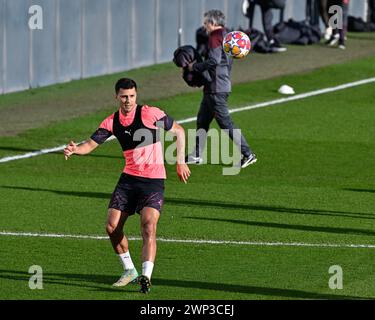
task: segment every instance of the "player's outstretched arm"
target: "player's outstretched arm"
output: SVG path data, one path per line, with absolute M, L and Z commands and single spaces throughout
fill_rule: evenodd
M 177 156 L 177 174 L 181 182 L 187 183 L 189 177 L 191 173 L 189 168 L 185 162 L 185 132 L 182 126 L 181 126 L 174 121 L 172 127 L 170 131 L 171 132 L 176 136 Z
M 98 145 L 94 140 L 90 139 L 78 145 L 72 141 L 65 147 L 64 152 L 65 160 L 68 160 L 69 157 L 74 154 L 80 155 L 84 155 L 89 153 L 93 151 Z

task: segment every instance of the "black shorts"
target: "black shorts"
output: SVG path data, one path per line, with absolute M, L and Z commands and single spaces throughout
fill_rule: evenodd
M 145 207 L 151 207 L 157 209 L 160 214 L 164 201 L 164 179 L 155 179 L 138 177 L 122 173 L 115 189 L 112 195 L 108 208 L 113 208 L 132 215 L 136 212 L 139 213 Z

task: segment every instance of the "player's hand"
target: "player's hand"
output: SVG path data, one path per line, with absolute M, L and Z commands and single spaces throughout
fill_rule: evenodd
M 77 148 L 77 144 L 72 141 L 70 141 L 70 143 L 65 147 L 64 152 L 65 160 L 69 160 L 68 159 L 72 154 L 74 154 Z
M 187 164 L 183 163 L 184 164 L 177 164 L 177 174 L 181 182 L 184 182 L 186 184 L 189 177 L 191 173 L 189 168 Z
M 189 71 L 193 71 L 193 65 L 194 65 L 196 61 L 194 59 L 194 61 L 188 64 L 188 69 Z

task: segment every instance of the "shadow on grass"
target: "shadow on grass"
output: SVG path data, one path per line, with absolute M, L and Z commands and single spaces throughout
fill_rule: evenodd
M 155 285 L 177 287 L 210 290 L 258 295 L 275 298 L 314 299 L 369 299 L 369 298 L 339 295 L 332 295 L 328 294 L 311 292 L 299 290 L 275 288 L 243 285 L 206 282 L 186 280 L 160 279 L 157 278 L 152 281 L 154 286 Z
M 152 282 L 154 286 L 164 286 L 191 289 L 209 290 L 227 292 L 248 294 L 276 298 L 307 299 L 371 299 L 366 297 L 327 294 L 290 289 L 272 288 L 247 285 L 243 285 L 219 283 L 201 281 L 181 280 L 154 278 Z M 43 283 L 48 284 L 54 284 L 68 286 L 86 287 L 100 291 L 104 291 L 122 294 L 126 289 L 126 292 L 133 292 L 138 293 L 138 286 L 134 285 L 129 285 L 124 288 L 115 288 L 111 287 L 112 283 L 117 280 L 115 276 L 103 275 L 71 274 L 69 273 L 43 273 Z M 24 272 L 11 270 L 0 270 L 0 278 L 3 279 L 17 281 L 29 281 L 30 275 Z M 193 291 L 192 296 L 193 299 Z
M 342 190 L 349 191 L 357 192 L 370 193 L 375 193 L 375 190 L 373 189 L 367 189 L 351 188 L 345 188 Z
M 91 198 L 106 199 L 110 200 L 111 194 L 112 193 L 91 192 L 71 191 L 54 190 L 50 189 L 38 188 L 23 187 L 11 186 L 0 186 L 0 188 L 12 189 L 17 190 L 21 190 L 37 192 L 48 192 L 60 195 Z
M 166 198 L 164 203 L 187 206 L 212 207 L 234 209 L 246 210 L 255 211 L 265 211 L 282 213 L 303 214 L 326 216 L 335 216 L 355 218 L 362 219 L 375 219 L 375 215 L 353 212 L 332 211 L 328 210 L 315 209 L 293 208 L 277 206 L 265 205 L 261 205 L 243 204 L 226 202 L 216 201 L 211 201 L 191 199 Z
M 267 205 L 261 205 L 243 204 L 227 202 L 190 199 L 182 199 L 165 197 L 165 203 L 170 204 L 179 205 L 187 207 L 196 206 L 201 208 L 206 207 L 221 208 L 219 209 L 227 208 L 233 210 L 260 211 L 266 211 L 276 213 L 287 213 L 320 216 L 327 216 L 331 217 L 335 216 L 342 217 L 360 219 L 366 219 L 375 220 L 375 215 L 363 213 L 353 212 L 331 211 L 329 210 L 313 209 L 293 208 Z M 16 186 L 8 186 L 4 185 L 0 187 L 1 188 L 40 192 L 49 192 L 60 195 L 80 197 L 103 199 L 110 199 L 111 193 L 84 191 L 69 191 L 57 190 L 42 188 L 36 188 Z
M 98 275 L 75 274 L 61 273 L 43 273 L 43 284 L 52 284 L 71 287 L 83 287 L 99 291 L 116 293 L 123 294 L 124 290 L 120 290 L 119 288 L 112 287 L 111 284 L 118 280 L 117 279 L 116 276 Z M 32 275 L 24 272 L 9 270 L 0 270 L 0 279 L 3 279 L 19 281 L 24 281 L 28 283 L 31 276 Z M 130 286 L 126 288 L 135 290 L 127 290 L 128 293 L 132 291 L 137 292 L 138 287 Z
M 320 232 L 340 234 L 351 235 L 371 236 L 375 236 L 375 231 L 371 230 L 367 230 L 351 228 L 323 227 L 325 226 L 308 226 L 302 225 L 284 224 L 268 222 L 251 221 L 234 219 L 209 218 L 207 217 L 183 217 L 183 219 L 200 220 L 215 221 L 222 222 L 226 222 L 245 225 L 259 227 L 273 228 L 282 229 L 296 230 L 303 231 Z

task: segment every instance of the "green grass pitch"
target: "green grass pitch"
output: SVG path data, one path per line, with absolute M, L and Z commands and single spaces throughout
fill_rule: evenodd
M 0 299 L 183 299 L 350 299 L 375 298 L 375 248 L 284 246 L 267 246 L 266 243 L 359 244 L 375 245 L 375 83 L 259 109 L 232 114 L 234 121 L 242 129 L 260 161 L 234 176 L 222 176 L 222 165 L 191 166 L 192 176 L 187 186 L 178 182 L 174 166 L 167 164 L 166 201 L 158 228 L 158 236 L 167 239 L 213 240 L 239 242 L 257 242 L 257 245 L 235 243 L 226 244 L 159 242 L 151 293 L 146 296 L 139 294 L 137 286 L 131 285 L 124 288 L 114 288 L 110 286 L 120 275 L 122 270 L 108 240 L 0 236 Z M 93 235 L 105 236 L 104 226 L 108 201 L 123 166 L 120 146 L 114 141 L 103 145 L 91 155 L 65 160 L 61 152 L 0 164 L 0 231 Z M 375 76 L 375 58 L 367 58 L 304 73 L 236 85 L 230 98 L 230 107 L 238 107 L 279 98 L 276 88 L 285 83 L 292 85 L 298 94 Z M 62 121 L 12 137 L 0 137 L 0 158 L 67 143 L 71 139 L 79 141 L 89 137 L 103 118 L 114 109 L 107 109 L 68 121 Z M 177 120 L 196 115 L 201 93 L 197 92 L 149 102 L 166 110 Z M 28 270 L 33 264 L 43 267 L 43 290 L 31 290 L 28 285 L 30 275 Z M 340 265 L 343 271 L 343 289 L 331 290 L 327 284 L 331 276 L 328 271 L 331 265 Z M 139 237 L 139 218 L 135 215 L 127 223 L 125 231 L 128 236 Z M 135 265 L 140 269 L 140 240 L 132 240 L 129 246 Z M 192 122 L 183 126 L 188 130 L 196 125 Z

